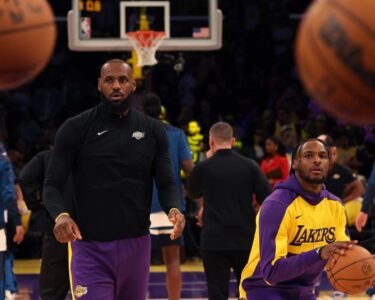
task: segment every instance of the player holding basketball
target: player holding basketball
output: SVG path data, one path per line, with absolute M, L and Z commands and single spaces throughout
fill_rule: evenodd
M 325 266 L 334 253 L 341 255 L 357 241 L 350 241 L 347 233 L 345 212 L 341 201 L 326 190 L 323 183 L 328 173 L 329 155 L 326 145 L 318 139 L 310 139 L 298 145 L 293 152 L 291 174 L 286 181 L 275 186 L 274 192 L 265 200 L 257 217 L 257 227 L 249 261 L 242 273 L 240 292 L 241 299 L 262 300 L 316 300 L 314 285 Z
M 108 60 L 102 67 L 97 87 L 102 96 L 102 103 L 66 121 L 60 128 L 56 136 L 55 145 L 46 176 L 43 194 L 46 206 L 55 221 L 54 233 L 59 243 L 71 242 L 69 246 L 71 252 L 70 265 L 72 284 L 72 295 L 86 299 L 121 299 L 145 300 L 149 275 L 150 253 L 149 219 L 153 177 L 156 182 L 162 207 L 175 227 L 170 236 L 173 240 L 181 235 L 184 225 L 184 216 L 179 212 L 180 196 L 172 172 L 166 133 L 162 123 L 130 108 L 130 96 L 136 87 L 130 66 L 120 59 Z M 63 204 L 62 196 L 63 186 L 67 177 L 72 172 L 74 188 L 74 220 L 69 215 Z

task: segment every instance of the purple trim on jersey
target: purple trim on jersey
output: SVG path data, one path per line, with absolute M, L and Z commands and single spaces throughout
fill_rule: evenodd
M 320 193 L 318 194 L 308 192 L 304 191 L 294 175 L 290 175 L 285 181 L 277 184 L 274 188 L 274 190 L 282 190 L 287 191 L 291 193 L 290 201 L 288 204 L 285 200 L 285 198 L 282 199 L 282 203 L 287 206 L 298 196 L 300 196 L 311 205 L 317 205 L 322 199 L 327 198 L 331 200 L 336 200 L 340 202 L 342 201 L 336 196 L 328 191 L 324 184 Z M 268 197 L 272 197 L 273 193 Z
M 109 299 L 120 300 L 124 299 L 141 300 L 146 299 L 147 289 L 149 277 L 150 255 L 150 235 L 139 237 L 106 242 L 92 241 L 76 241 L 71 243 L 72 254 L 71 261 L 71 272 L 73 287 L 72 293 L 78 290 L 82 293 L 81 297 L 74 297 L 85 300 L 94 299 Z

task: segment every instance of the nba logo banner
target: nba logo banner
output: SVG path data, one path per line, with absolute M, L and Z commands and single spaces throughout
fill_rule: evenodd
M 192 37 L 195 38 L 209 38 L 210 36 L 210 32 L 208 27 L 195 27 L 194 29 L 193 27 L 193 32 Z
M 91 19 L 88 17 L 84 17 L 80 18 L 80 38 L 83 39 L 90 39 L 91 37 Z

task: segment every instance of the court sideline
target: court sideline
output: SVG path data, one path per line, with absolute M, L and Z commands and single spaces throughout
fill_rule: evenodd
M 15 262 L 14 269 L 17 276 L 18 283 L 19 295 L 15 298 L 18 300 L 38 300 L 38 276 L 40 268 L 40 260 L 35 259 L 33 260 L 16 260 Z M 181 300 L 185 300 L 189 299 L 200 300 L 207 299 L 207 289 L 202 264 L 199 262 L 187 262 L 181 266 L 183 274 L 182 283 Z M 151 266 L 150 280 L 148 292 L 148 299 L 157 300 L 167 300 L 167 293 L 165 287 L 165 266 Z M 322 282 L 322 291 L 318 300 L 327 300 L 331 299 L 332 291 L 325 277 Z M 230 284 L 230 296 L 229 300 L 235 299 L 235 293 L 236 289 L 234 276 L 232 276 Z M 362 295 L 346 297 L 345 300 L 365 300 L 372 299 L 364 294 Z M 69 296 L 67 299 L 71 299 Z

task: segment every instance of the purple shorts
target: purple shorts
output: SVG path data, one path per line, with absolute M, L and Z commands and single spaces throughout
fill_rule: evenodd
M 77 299 L 94 300 L 100 299 L 117 300 L 127 299 L 138 300 L 144 300 L 146 299 L 149 276 L 151 245 L 150 236 L 146 235 L 141 237 L 102 242 L 96 241 L 79 241 L 71 242 L 69 246 L 69 267 L 73 300 Z

